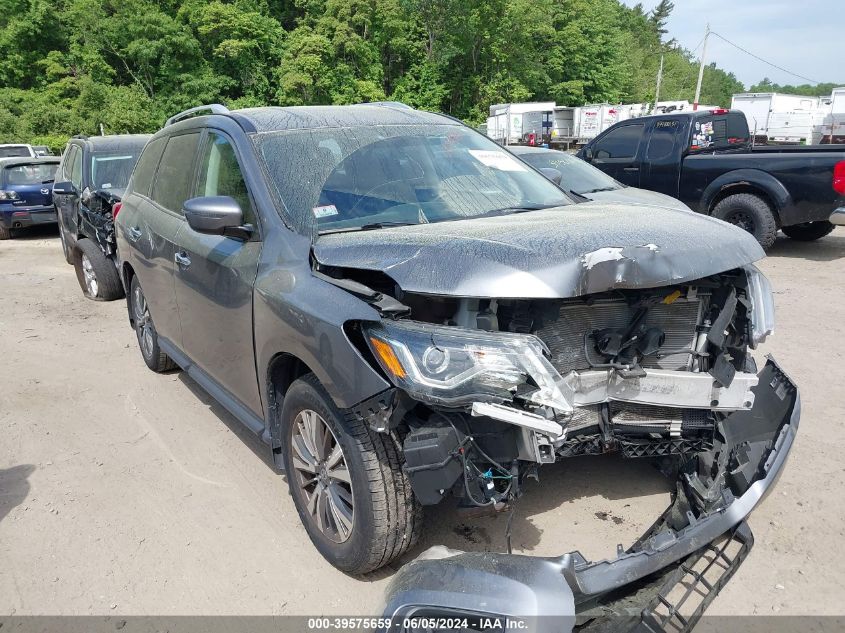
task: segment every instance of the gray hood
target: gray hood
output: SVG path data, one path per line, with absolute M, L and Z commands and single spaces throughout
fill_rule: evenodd
M 564 298 L 605 291 L 614 288 L 646 288 L 681 283 L 746 265 L 765 256 L 753 236 L 724 222 L 706 216 L 659 207 L 592 202 L 518 214 L 319 236 L 313 250 L 319 264 L 385 272 L 405 291 L 427 294 L 491 298 Z
M 676 209 L 689 212 L 692 211 L 686 204 L 668 195 L 639 188 L 626 186 L 612 191 L 601 191 L 582 195 L 592 200 L 604 203 L 616 203 L 641 204 L 664 207 L 672 209 Z

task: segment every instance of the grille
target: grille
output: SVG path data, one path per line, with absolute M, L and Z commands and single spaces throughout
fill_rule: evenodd
M 635 309 L 622 300 L 609 299 L 595 301 L 591 306 L 581 302 L 561 304 L 557 319 L 545 323 L 535 333 L 550 349 L 553 364 L 562 376 L 573 370 L 584 370 L 607 361 L 593 347 L 592 340 L 588 340 L 585 351 L 584 337 L 586 333 L 605 328 L 624 328 L 632 319 Z M 660 303 L 651 307 L 644 320 L 644 325 L 658 327 L 665 332 L 665 340 L 661 350 L 671 350 L 691 347 L 695 340 L 695 328 L 699 321 L 701 304 L 706 298 L 700 295 L 693 299 L 680 299 L 669 305 Z M 643 367 L 676 370 L 687 369 L 690 356 L 686 354 L 672 354 L 659 358 L 650 355 L 641 363 Z

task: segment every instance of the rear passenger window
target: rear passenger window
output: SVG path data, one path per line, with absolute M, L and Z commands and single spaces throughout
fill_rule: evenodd
M 239 204 L 244 214 L 244 222 L 254 224 L 255 220 L 247 188 L 234 149 L 226 137 L 210 130 L 200 160 L 200 171 L 196 196 L 228 196 L 234 198 Z
M 636 155 L 642 133 L 644 128 L 644 124 L 633 124 L 619 127 L 611 131 L 598 141 L 594 149 L 594 154 L 596 158 L 630 158 Z
M 670 119 L 666 120 L 659 120 L 656 122 L 650 138 L 646 156 L 649 161 L 665 159 L 672 156 L 676 139 L 678 135 L 680 123 L 677 119 Z
M 200 133 L 189 133 L 169 138 L 154 178 L 151 196 L 154 202 L 167 209 L 181 214 L 184 201 L 189 198 L 192 186 L 194 158 L 197 151 Z
M 79 148 L 75 146 L 73 154 L 71 158 L 70 171 L 70 180 L 77 190 L 81 190 L 82 180 L 82 169 L 83 167 L 82 152 Z
M 152 141 L 147 144 L 143 150 L 131 178 L 131 183 L 129 187 L 132 191 L 140 194 L 149 197 L 154 175 L 165 146 L 167 142 L 167 138 L 163 137 Z
M 690 146 L 690 150 L 713 149 L 722 149 L 747 143 L 749 139 L 749 132 L 745 116 L 741 113 L 733 113 L 721 114 L 702 117 L 694 121 Z

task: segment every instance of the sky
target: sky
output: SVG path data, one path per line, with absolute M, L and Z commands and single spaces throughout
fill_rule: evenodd
M 845 0 L 732 0 L 674 0 L 675 7 L 669 19 L 667 37 L 674 38 L 685 48 L 693 49 L 702 41 L 708 20 L 712 30 L 758 56 L 786 69 L 819 82 L 834 82 L 845 86 L 845 42 L 843 37 L 842 12 L 845 7 Z M 807 81 L 776 69 L 741 52 L 712 35 L 708 40 L 707 63 L 715 61 L 720 68 L 733 73 L 748 87 L 767 77 L 778 84 L 803 84 Z M 647 12 L 658 4 L 658 0 L 642 0 L 641 4 Z M 622 0 L 628 7 L 637 4 L 637 0 Z

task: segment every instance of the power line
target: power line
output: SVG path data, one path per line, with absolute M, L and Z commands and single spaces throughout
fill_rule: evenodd
M 813 84 L 819 84 L 820 82 L 790 71 L 769 61 L 762 58 L 738 45 L 716 32 L 712 31 L 710 33 L 718 37 L 725 42 L 754 58 L 779 70 L 795 77 L 797 77 Z

